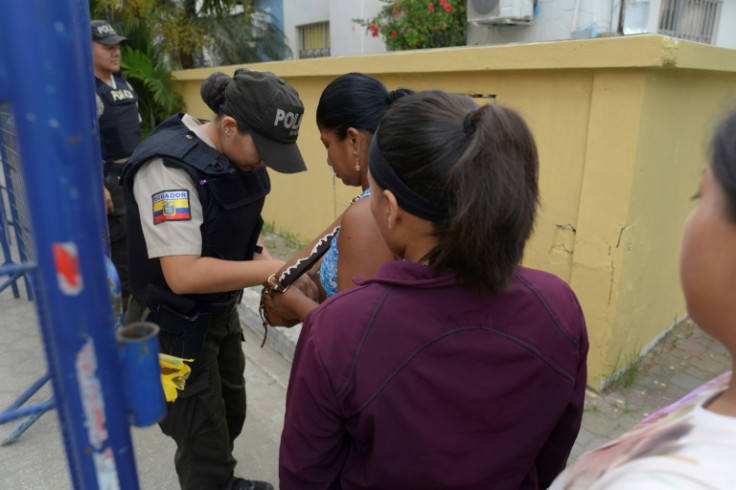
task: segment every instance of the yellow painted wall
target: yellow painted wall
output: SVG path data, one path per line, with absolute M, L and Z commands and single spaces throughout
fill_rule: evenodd
M 273 188 L 263 213 L 278 228 L 309 240 L 343 210 L 358 191 L 333 180 L 314 120 L 316 107 L 322 89 L 335 77 L 350 71 L 362 71 L 381 79 L 389 88 L 440 89 L 456 92 L 496 95 L 496 102 L 517 109 L 526 119 L 535 135 L 540 153 L 541 206 L 534 233 L 525 252 L 525 265 L 553 272 L 571 284 L 583 305 L 590 335 L 589 384 L 599 388 L 613 372 L 650 347 L 653 341 L 686 314 L 678 280 L 678 256 L 682 224 L 692 205 L 690 199 L 706 161 L 705 145 L 708 136 L 726 106 L 736 101 L 736 51 L 679 41 L 656 35 L 485 47 L 472 47 L 254 64 L 249 67 L 274 72 L 297 88 L 306 108 L 298 142 L 310 170 L 297 176 L 271 173 Z M 201 117 L 213 116 L 199 97 L 199 85 L 214 69 L 185 70 L 174 74 L 191 114 Z M 222 67 L 215 69 L 230 74 L 238 67 Z

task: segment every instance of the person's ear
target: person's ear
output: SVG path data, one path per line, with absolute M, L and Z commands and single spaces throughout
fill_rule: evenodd
M 357 129 L 353 127 L 349 127 L 346 132 L 346 138 L 354 156 L 359 153 L 362 136 L 361 132 Z
M 382 195 L 385 201 L 386 216 L 387 222 L 387 228 L 391 230 L 395 229 L 401 219 L 402 210 L 399 206 L 395 195 L 389 190 L 384 190 Z
M 356 172 L 360 173 L 362 168 L 367 169 L 367 162 L 364 161 L 363 142 L 365 138 L 363 132 L 353 127 L 349 127 L 346 132 L 346 140 L 355 162 L 354 168 Z
M 237 121 L 233 117 L 229 116 L 223 116 L 221 122 L 221 128 L 223 133 L 227 136 L 235 134 L 237 131 Z

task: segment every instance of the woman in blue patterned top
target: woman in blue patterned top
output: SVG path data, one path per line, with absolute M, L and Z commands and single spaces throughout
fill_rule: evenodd
M 327 162 L 345 185 L 361 188 L 362 192 L 327 230 L 340 226 L 339 232 L 333 239 L 329 250 L 318 265 L 309 273 L 320 289 L 320 301 L 340 291 L 354 287 L 353 277 L 369 278 L 373 276 L 381 264 L 394 258 L 382 238 L 370 212 L 369 199 L 362 199 L 370 193 L 367 174 L 368 170 L 368 150 L 374 133 L 382 116 L 393 101 L 413 91 L 406 89 L 389 90 L 378 80 L 363 73 L 348 73 L 332 81 L 321 94 L 316 113 L 316 118 L 321 140 L 327 151 Z M 303 295 L 298 296 L 295 301 L 285 301 L 283 295 L 274 295 L 273 299 L 275 308 L 283 318 L 297 318 L 301 320 L 319 304 Z M 304 256 L 312 247 L 308 247 L 296 256 Z

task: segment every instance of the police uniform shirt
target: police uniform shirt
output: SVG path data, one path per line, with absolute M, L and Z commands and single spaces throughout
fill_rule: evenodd
M 178 255 L 202 255 L 202 240 L 200 227 L 203 222 L 203 211 L 194 182 L 186 171 L 177 167 L 165 166 L 162 158 L 153 158 L 142 165 L 134 178 L 133 194 L 138 205 L 143 234 L 145 239 L 149 259 Z M 201 128 L 199 122 L 189 115 L 184 115 L 182 122 L 202 141 L 214 148 L 214 144 Z

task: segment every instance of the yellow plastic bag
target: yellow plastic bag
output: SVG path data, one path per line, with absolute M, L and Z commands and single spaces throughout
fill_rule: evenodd
M 173 402 L 178 396 L 178 391 L 183 390 L 192 368 L 185 362 L 193 362 L 193 359 L 184 359 L 161 353 L 159 353 L 159 360 L 161 371 L 161 380 L 165 396 L 167 402 Z

